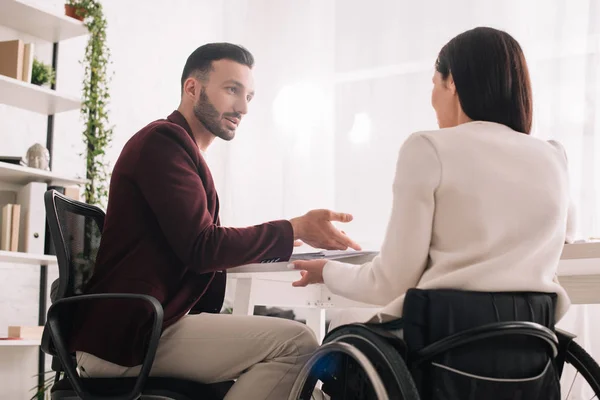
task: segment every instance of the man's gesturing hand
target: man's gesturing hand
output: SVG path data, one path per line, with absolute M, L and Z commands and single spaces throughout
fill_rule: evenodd
M 355 250 L 361 250 L 360 246 L 351 239 L 344 233 L 335 228 L 331 222 L 334 221 L 346 223 L 352 221 L 353 217 L 349 214 L 336 212 L 324 209 L 318 209 L 310 211 L 303 216 L 294 218 L 290 220 L 294 233 L 294 239 L 299 239 L 312 247 L 330 250 L 345 250 L 349 247 Z

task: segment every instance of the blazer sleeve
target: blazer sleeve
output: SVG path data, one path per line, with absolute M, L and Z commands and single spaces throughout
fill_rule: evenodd
M 142 143 L 134 173 L 134 179 L 155 216 L 162 232 L 176 255 L 193 270 L 202 273 L 219 270 L 264 260 L 289 259 L 293 249 L 293 231 L 290 222 L 285 220 L 273 221 L 251 227 L 239 228 L 220 227 L 213 222 L 213 218 L 208 209 L 205 184 L 200 177 L 194 155 L 182 133 L 162 127 L 149 132 Z
M 393 203 L 385 238 L 379 255 L 371 261 L 359 266 L 333 261 L 327 262 L 323 272 L 324 282 L 332 292 L 353 300 L 376 305 L 385 305 L 403 294 L 411 287 L 415 287 L 426 269 L 428 261 L 435 204 L 435 192 L 441 181 L 441 165 L 434 147 L 428 138 L 416 132 L 405 141 L 399 152 L 393 186 Z

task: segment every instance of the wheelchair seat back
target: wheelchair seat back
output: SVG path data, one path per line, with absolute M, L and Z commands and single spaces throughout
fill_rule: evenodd
M 491 293 L 485 292 L 469 292 L 457 290 L 426 290 L 412 289 L 407 292 L 403 314 L 403 336 L 408 349 L 407 364 L 410 369 L 422 398 L 430 400 L 476 399 L 538 399 L 551 400 L 560 398 L 560 388 L 553 358 L 546 343 L 535 336 L 508 334 L 475 341 L 456 347 L 449 348 L 426 362 L 420 363 L 418 355 L 424 348 L 452 335 L 493 323 L 519 321 L 534 322 L 554 331 L 554 314 L 555 294 L 514 292 Z

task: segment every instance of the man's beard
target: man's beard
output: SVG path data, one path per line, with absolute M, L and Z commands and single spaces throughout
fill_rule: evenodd
M 199 99 L 194 105 L 193 111 L 195 116 L 198 120 L 209 132 L 222 139 L 228 141 L 232 140 L 235 136 L 235 130 L 223 128 L 221 124 L 221 115 L 210 101 L 204 88 L 202 87 Z M 234 113 L 229 113 L 235 117 L 240 118 L 241 115 Z

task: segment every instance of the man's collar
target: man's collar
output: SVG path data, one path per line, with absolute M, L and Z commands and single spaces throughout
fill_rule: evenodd
M 188 123 L 184 116 L 178 110 L 174 110 L 167 118 L 167 120 L 180 126 L 187 132 L 196 144 L 196 141 L 192 132 L 191 128 Z M 199 151 L 203 158 L 206 158 L 206 152 L 200 149 Z
M 174 110 L 167 118 L 167 120 L 180 126 L 189 134 L 191 138 L 195 141 L 193 133 L 190 126 L 184 116 L 177 110 Z

